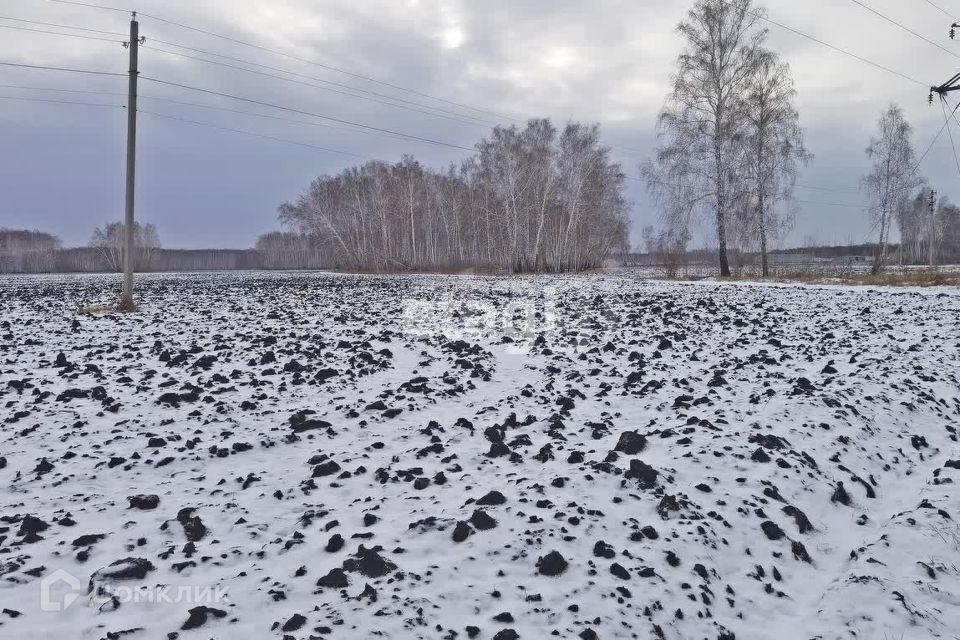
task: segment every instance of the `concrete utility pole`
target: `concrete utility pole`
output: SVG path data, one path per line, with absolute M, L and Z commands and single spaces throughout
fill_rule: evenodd
M 131 311 L 135 309 L 133 293 L 134 285 L 135 237 L 135 174 L 136 152 L 137 101 L 138 59 L 138 47 L 141 42 L 138 23 L 136 19 L 136 12 L 133 12 L 130 27 L 130 40 L 123 45 L 129 49 L 129 61 L 128 116 L 125 213 L 124 236 L 124 279 L 120 305 L 121 310 Z
M 936 262 L 935 247 L 935 223 L 936 201 L 937 191 L 931 190 L 929 202 L 930 221 L 929 232 L 929 266 L 934 267 Z

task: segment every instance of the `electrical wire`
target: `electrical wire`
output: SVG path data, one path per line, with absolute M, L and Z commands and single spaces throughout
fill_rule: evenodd
M 82 31 L 110 35 L 124 37 L 128 35 L 124 33 L 108 31 L 96 29 L 59 24 L 25 19 L 6 16 L 0 16 L 0 19 L 11 21 L 50 27 L 61 28 Z
M 810 35 L 780 22 L 774 20 L 759 12 L 753 11 L 747 11 L 753 16 L 768 23 L 812 41 L 840 53 L 865 63 L 885 72 L 895 75 L 901 78 L 924 87 L 929 87 L 929 84 L 916 79 L 859 55 Z
M 936 4 L 930 0 L 925 0 L 927 3 L 948 17 L 952 20 L 956 20 L 955 19 L 954 15 L 950 13 L 940 6 Z
M 40 70 L 46 70 L 84 74 L 110 76 L 126 77 L 129 75 L 125 73 L 108 72 L 93 70 L 86 70 L 60 67 L 40 65 L 34 65 L 22 63 L 17 63 L 0 61 L 0 66 L 5 66 L 21 68 L 26 68 Z
M 404 99 L 396 96 L 376 92 L 300 73 L 277 67 L 266 65 L 242 58 L 238 58 L 217 53 L 155 38 L 151 38 L 150 43 L 158 43 L 193 52 L 224 59 L 278 72 L 344 89 L 391 100 L 402 103 L 425 108 L 455 116 L 490 125 L 496 125 L 494 121 L 486 120 L 458 112 Z M 180 53 L 165 51 L 165 53 L 190 57 Z M 155 47 L 151 47 L 157 50 L 164 51 Z M 204 61 L 203 59 L 195 58 Z
M 368 76 L 352 72 L 342 68 L 313 61 L 273 49 L 181 23 L 152 14 L 140 13 L 141 16 L 181 28 L 253 48 L 332 71 L 385 86 L 474 111 L 500 116 L 495 112 L 448 100 L 405 87 L 377 80 Z M 179 87 L 252 103 L 311 116 L 362 128 L 404 138 L 466 150 L 471 150 L 466 147 L 451 144 L 371 126 L 330 117 L 241 97 L 164 81 L 156 79 L 144 78 L 144 79 Z M 904 74 L 847 50 L 831 44 L 780 22 L 774 20 L 758 12 L 750 12 L 757 18 L 835 51 L 916 84 L 927 87 L 926 83 Z M 857 4 L 899 27 L 955 56 L 956 54 L 906 27 L 857 0 L 851 0 Z M 110 73 L 42 66 L 0 62 L 0 65 L 95 74 L 121 76 L 126 74 Z M 73 0 L 48 0 L 61 4 L 73 5 L 126 13 L 128 10 L 115 7 L 101 5 Z M 165 42 L 168 45 L 228 59 L 231 57 L 186 47 L 175 43 Z M 942 127 L 930 145 L 921 157 L 918 167 L 942 133 Z M 235 59 L 244 63 L 264 68 L 271 68 L 254 62 Z M 942 12 L 946 15 L 950 15 L 941 7 L 930 1 L 926 0 L 929 4 Z M 364 90 L 346 85 L 342 85 L 356 91 L 364 92 Z M 284 70 L 273 68 L 292 75 L 301 75 Z M 826 188 L 811 187 L 818 190 L 828 191 Z M 390 99 L 401 100 L 393 96 L 385 96 Z M 197 59 L 204 62 L 216 64 L 212 61 Z M 185 55 L 174 52 L 164 52 L 176 55 Z M 276 76 L 280 79 L 291 81 L 290 79 Z M 247 113 L 261 117 L 271 117 Z M 953 113 L 956 119 L 956 108 Z M 245 71 L 252 72 L 252 70 L 244 69 Z M 56 34 L 60 35 L 72 35 L 70 34 Z M 515 118 L 508 118 L 515 121 Z M 152 47 L 156 50 L 162 50 Z
M 944 125 L 942 125 L 940 129 L 919 159 L 911 172 L 911 177 L 918 171 L 921 164 L 942 134 L 945 128 L 947 128 L 949 121 L 945 121 Z M 952 112 L 955 118 L 956 111 L 960 108 L 960 101 L 957 105 Z
M 947 129 L 950 139 L 953 155 L 958 173 L 960 176 L 960 158 L 958 158 L 957 151 L 951 129 L 949 126 L 949 116 L 947 116 L 945 99 L 941 99 L 941 107 L 943 112 L 945 123 L 948 123 Z M 955 110 L 954 112 L 954 118 L 955 116 Z
M 837 207 L 861 210 L 863 206 L 850 203 L 845 203 L 823 202 L 795 198 L 790 201 L 806 204 L 821 206 Z
M 7 100 L 52 103 L 72 105 L 96 107 L 104 107 L 126 109 L 126 107 L 121 105 L 98 103 L 92 103 L 76 101 L 69 101 L 49 99 L 15 96 L 0 96 L 0 99 Z
M 519 123 L 520 119 L 499 114 L 493 111 L 453 101 L 399 85 L 379 80 L 366 75 L 353 72 L 343 68 L 310 60 L 297 56 L 211 31 L 188 25 L 150 13 L 138 12 L 139 16 L 174 26 L 263 51 L 320 68 L 416 95 L 443 103 Z M 112 11 L 128 12 L 123 9 L 73 0 L 47 0 L 56 3 L 87 7 Z M 366 91 L 355 87 L 348 87 L 354 90 Z M 167 42 L 167 46 L 179 46 L 175 44 Z M 395 100 L 403 100 L 392 96 L 386 96 Z M 207 55 L 220 55 L 208 52 Z
M 132 13 L 132 11 L 128 9 L 119 8 L 72 0 L 47 0 L 59 4 L 79 6 L 123 13 Z
M 850 1 L 890 23 L 918 38 L 936 47 L 942 51 L 956 58 L 960 58 L 960 55 L 927 38 L 921 34 L 900 23 L 871 7 L 860 0 L 850 0 Z
M 141 76 L 142 80 L 193 91 L 240 101 L 308 116 L 388 134 L 396 135 L 405 138 L 434 145 L 470 151 L 475 149 L 463 146 L 405 133 L 316 113 L 267 102 L 193 86 L 164 80 L 146 76 Z
M 160 118 L 183 122 L 195 125 L 208 127 L 224 131 L 241 134 L 254 137 L 306 147 L 331 153 L 369 160 L 366 156 L 358 154 L 297 141 L 244 130 L 227 127 L 213 123 L 194 120 L 176 116 L 138 109 L 138 113 Z
M 419 91 L 414 89 L 376 79 L 366 75 L 350 71 L 344 68 L 307 59 L 274 49 L 182 23 L 150 13 L 139 12 L 139 16 L 157 21 L 166 24 L 262 51 L 321 68 L 333 72 L 412 94 L 454 106 L 516 122 L 521 120 L 486 109 L 450 100 Z M 47 0 L 56 3 L 127 13 L 131 10 L 73 0 Z
M 860 189 L 850 188 L 832 188 L 815 186 L 804 183 L 797 182 L 795 186 L 805 189 L 827 192 L 848 193 L 858 193 Z
M 300 62 L 352 77 L 441 102 L 504 119 L 512 119 L 492 111 L 462 103 L 456 102 L 406 87 L 379 80 L 366 75 L 350 71 L 344 68 L 307 59 L 281 51 L 203 29 L 184 24 L 153 14 L 140 12 L 140 16 L 170 25 L 252 48 Z
M 431 144 L 470 151 L 474 150 L 467 147 L 386 129 L 349 121 L 324 115 L 224 93 L 143 76 L 144 80 L 218 96 L 300 114 L 387 135 L 404 139 L 410 139 Z M 1 66 L 6 66 L 87 74 L 125 77 L 127 74 L 108 72 L 16 63 L 0 62 Z M 255 115 L 259 117 L 272 117 L 256 114 L 246 113 L 243 115 Z M 166 100 L 158 97 L 157 100 Z
M 851 203 L 846 203 L 826 202 L 816 201 L 794 198 L 790 198 L 789 202 L 794 202 L 813 205 L 837 207 L 860 210 L 861 206 Z M 624 176 L 628 179 L 638 182 L 649 182 L 669 186 L 677 186 L 668 182 L 655 180 L 647 181 L 643 179 L 630 176 Z
M 389 106 L 432 116 L 469 125 L 487 127 L 496 123 L 490 122 L 464 119 L 464 117 L 451 116 L 401 104 L 399 104 L 335 89 L 304 81 L 230 64 L 168 50 L 145 44 L 143 48 L 175 56 L 258 75 L 305 86 L 355 98 L 362 99 Z M 257 63 L 242 61 L 246 64 L 257 66 L 264 66 Z M 280 69 L 278 70 L 293 75 L 300 75 Z M 346 85 L 333 84 L 351 89 Z M 328 82 L 321 79 L 314 79 L 320 82 Z M 390 95 L 384 98 L 393 99 Z
M 406 140 L 406 138 L 386 134 L 382 134 L 361 129 L 335 125 L 320 121 L 306 121 L 274 115 L 253 112 L 186 101 L 145 94 L 139 94 L 141 99 L 151 100 L 173 104 L 223 112 L 233 114 L 266 119 L 314 127 L 321 127 L 351 133 L 361 133 L 367 135 L 384 136 L 400 140 Z
M 77 34 L 65 33 L 19 26 L 0 24 L 0 28 L 21 31 L 76 38 L 116 43 L 121 43 L 121 40 L 112 39 L 96 36 Z
M 113 92 L 93 90 L 85 90 L 58 88 L 41 87 L 21 85 L 5 84 L 0 84 L 0 88 L 23 90 L 76 93 L 102 95 L 117 96 L 128 96 L 127 92 Z
M 314 127 L 321 127 L 345 132 L 384 136 L 402 140 L 407 138 L 372 132 L 359 128 L 330 124 L 325 122 L 300 120 L 276 115 L 259 113 L 206 104 L 174 99 L 139 92 L 138 97 L 142 100 L 149 100 L 240 115 L 273 120 Z M 0 88 L 23 90 L 86 94 L 115 96 L 124 97 L 129 95 L 125 92 L 115 92 L 95 90 L 86 90 L 6 84 L 0 84 Z

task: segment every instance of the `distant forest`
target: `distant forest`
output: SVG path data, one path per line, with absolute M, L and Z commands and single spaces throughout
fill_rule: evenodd
M 159 246 L 145 247 L 138 245 L 137 270 L 142 272 L 261 270 L 299 270 L 350 269 L 349 265 L 339 262 L 320 239 L 299 233 L 275 231 L 261 236 L 251 249 L 166 249 Z M 0 229 L 0 273 L 108 273 L 121 271 L 116 246 L 94 246 L 64 248 L 56 236 L 40 231 Z M 713 249 L 690 250 L 679 256 L 660 252 L 655 240 L 645 247 L 638 247 L 636 252 L 611 254 L 610 259 L 625 265 L 647 265 L 668 266 L 673 263 L 677 270 L 684 265 L 715 264 L 717 255 Z M 869 258 L 876 251 L 876 244 L 797 247 L 770 251 L 774 263 L 783 260 L 778 256 L 791 256 L 804 260 L 817 259 L 839 261 Z M 890 246 L 890 261 L 907 265 L 926 264 L 926 253 L 908 242 Z M 947 238 L 939 248 L 937 260 L 940 264 L 960 264 L 960 236 Z M 740 267 L 756 263 L 757 255 L 734 252 L 732 262 Z
M 156 230 L 150 229 L 145 232 L 138 228 L 136 269 L 140 272 L 235 270 L 326 269 L 337 267 L 315 239 L 293 233 L 273 232 L 260 237 L 254 249 L 206 249 L 190 250 L 161 248 Z M 0 273 L 101 273 L 119 272 L 122 268 L 122 224 L 114 223 L 95 231 L 89 247 L 64 248 L 59 238 L 51 234 L 39 231 L 0 229 Z

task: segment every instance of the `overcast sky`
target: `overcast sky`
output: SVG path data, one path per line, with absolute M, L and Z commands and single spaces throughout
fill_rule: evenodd
M 600 122 L 605 141 L 631 177 L 655 145 L 655 121 L 668 90 L 680 42 L 674 29 L 693 2 L 684 0 L 136 0 L 139 11 L 255 44 L 417 92 L 413 93 L 262 51 L 142 16 L 139 28 L 148 41 L 139 61 L 143 76 L 229 93 L 470 148 L 489 131 L 491 121 L 509 124 L 534 116 Z M 394 161 L 406 152 L 435 167 L 466 157 L 470 152 L 376 133 L 143 80 L 141 110 L 346 152 L 341 154 L 145 114 L 139 119 L 137 217 L 157 225 L 165 247 L 249 247 L 259 234 L 278 228 L 276 206 L 302 192 L 312 178 L 370 158 Z M 945 121 L 940 105 L 928 106 L 926 88 L 843 55 L 770 24 L 768 44 L 793 66 L 801 118 L 814 159 L 800 177 L 798 222 L 785 243 L 864 241 L 869 230 L 857 184 L 869 167 L 864 151 L 883 107 L 892 101 L 901 104 L 914 127 L 917 153 L 922 153 Z M 126 114 L 122 109 L 0 99 L 0 227 L 35 228 L 58 234 L 67 245 L 86 244 L 94 227 L 121 218 L 123 212 Z M 960 68 L 960 43 L 948 39 L 950 19 L 925 0 L 862 0 L 944 48 L 922 41 L 848 0 L 770 0 L 764 3 L 770 18 L 896 70 L 927 85 L 943 83 Z M 4 29 L 0 29 L 0 61 L 125 73 L 126 54 L 114 36 L 83 31 L 118 43 Z M 126 78 L 0 67 L 0 95 L 124 105 Z M 39 0 L 0 0 L 0 15 L 119 33 L 129 29 L 126 14 Z M 210 57 L 153 41 L 160 40 L 293 71 L 307 86 L 170 55 L 153 47 Z M 960 201 L 960 179 L 946 131 L 924 161 L 923 172 L 940 192 Z M 633 238 L 657 217 L 638 180 L 631 180 Z M 323 81 L 399 98 L 402 102 L 364 94 L 389 105 L 342 94 L 349 90 Z M 265 118 L 153 99 L 148 96 L 274 116 Z M 118 93 L 109 95 L 14 89 L 9 85 Z M 960 0 L 933 0 L 946 11 L 960 10 Z M 46 30 L 59 29 L 3 19 L 0 24 Z M 86 0 L 128 9 L 127 0 Z

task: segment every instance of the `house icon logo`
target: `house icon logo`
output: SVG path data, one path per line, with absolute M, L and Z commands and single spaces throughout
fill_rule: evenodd
M 40 583 L 40 607 L 43 612 L 62 612 L 71 606 L 80 596 L 83 592 L 83 581 L 65 570 L 60 569 L 43 578 Z

